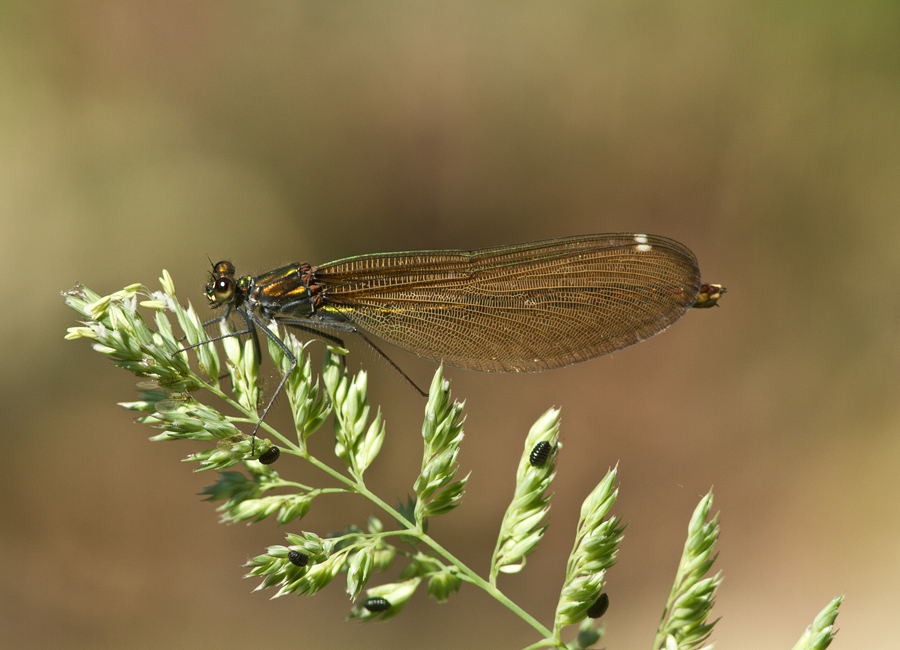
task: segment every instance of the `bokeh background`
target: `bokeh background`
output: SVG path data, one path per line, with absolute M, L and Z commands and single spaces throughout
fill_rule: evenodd
M 171 271 L 182 297 L 200 305 L 209 259 L 232 259 L 246 274 L 301 260 L 321 262 L 354 254 L 420 248 L 467 248 L 602 231 L 648 231 L 677 238 L 696 251 L 706 279 L 729 287 L 720 309 L 691 313 L 665 334 L 610 357 L 540 375 L 506 376 L 448 370 L 455 396 L 468 400 L 462 470 L 473 472 L 464 506 L 431 527 L 458 556 L 485 572 L 529 424 L 551 405 L 563 407 L 563 441 L 551 529 L 524 572 L 501 582 L 511 596 L 543 620 L 551 622 L 581 501 L 609 466 L 619 462 L 621 493 L 615 512 L 629 522 L 618 564 L 609 574 L 606 648 L 648 648 L 672 582 L 692 508 L 712 485 L 722 520 L 717 648 L 789 648 L 830 598 L 846 592 L 835 648 L 895 648 L 893 613 L 900 607 L 900 400 L 900 300 L 900 3 L 882 0 L 846 2 L 470 2 L 143 1 L 31 2 L 0 3 L 0 269 L 3 280 L 0 636 L 10 648 L 520 648 L 537 640 L 531 629 L 471 586 L 441 607 L 422 595 L 390 624 L 343 623 L 350 606 L 340 580 L 315 598 L 270 600 L 241 578 L 243 561 L 284 538 L 273 524 L 222 526 L 197 493 L 215 478 L 178 461 L 196 448 L 189 443 L 149 444 L 150 431 L 114 403 L 134 399 L 134 380 L 80 342 L 64 343 L 65 328 L 76 323 L 58 293 L 79 281 L 104 294 L 136 281 L 155 288 L 161 268 Z M 383 404 L 389 438 L 368 482 L 387 497 L 407 495 L 417 472 L 422 401 L 383 363 L 357 346 L 351 363 L 369 368 L 373 402 Z M 320 533 L 364 519 L 370 508 L 350 498 L 321 498 L 301 526 Z M 435 364 L 390 350 L 408 373 L 427 385 Z M 311 470 L 284 457 L 280 470 L 314 482 Z M 287 404 L 280 402 L 272 424 L 287 423 Z M 330 447 L 327 428 L 317 435 L 322 454 Z

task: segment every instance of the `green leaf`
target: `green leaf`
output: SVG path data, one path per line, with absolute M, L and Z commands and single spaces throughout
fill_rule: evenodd
M 427 590 L 428 595 L 434 598 L 440 603 L 446 602 L 450 595 L 459 591 L 462 581 L 456 571 L 445 568 L 440 571 L 430 575 Z
M 459 505 L 463 496 L 467 477 L 452 484 L 458 467 L 456 461 L 464 434 L 462 428 L 464 419 L 461 415 L 464 403 L 450 401 L 450 383 L 442 378 L 442 365 L 435 373 L 430 389 L 422 431 L 424 442 L 423 458 L 420 474 L 414 485 L 416 496 L 415 521 L 421 527 L 425 527 L 425 518 L 449 512 Z
M 823 650 L 830 645 L 836 633 L 834 623 L 843 600 L 843 595 L 833 599 L 816 617 L 812 625 L 808 627 L 792 650 Z
M 325 366 L 325 385 L 333 407 L 335 419 L 335 452 L 338 457 L 344 460 L 350 472 L 357 480 L 361 480 L 364 472 L 380 451 L 384 436 L 384 427 L 380 411 L 377 411 L 372 421 L 368 423 L 370 411 L 367 395 L 367 375 L 365 371 L 361 371 L 351 379 L 345 368 L 337 368 L 333 364 Z
M 372 612 L 364 608 L 364 603 L 357 604 L 350 613 L 349 618 L 356 618 L 366 621 L 378 619 L 387 620 L 397 615 L 407 604 L 421 581 L 421 578 L 414 578 L 403 582 L 386 584 L 367 590 L 367 598 L 377 597 L 386 599 L 390 604 L 390 608 L 381 612 Z
M 606 570 L 614 564 L 624 529 L 617 517 L 606 518 L 616 499 L 618 490 L 615 486 L 616 469 L 611 469 L 583 503 L 574 547 L 568 560 L 566 577 L 556 612 L 555 629 L 557 635 L 563 626 L 580 623 L 586 618 L 588 610 L 598 598 L 603 589 Z
M 503 518 L 491 564 L 491 582 L 495 584 L 498 573 L 517 573 L 525 566 L 526 556 L 535 550 L 546 528 L 544 521 L 549 511 L 550 496 L 546 492 L 554 476 L 558 448 L 559 410 L 551 408 L 540 417 L 531 428 L 525 441 L 516 476 L 516 486 L 513 498 Z M 554 450 L 552 457 L 542 465 L 534 466 L 531 462 L 532 451 L 536 445 L 543 442 L 549 443 Z
M 374 559 L 375 549 L 372 545 L 366 545 L 353 554 L 349 564 L 347 582 L 347 592 L 354 600 L 365 586 L 375 565 Z
M 288 549 L 284 547 L 270 547 L 269 552 L 254 558 L 244 566 L 251 568 L 246 577 L 263 576 L 264 580 L 255 590 L 279 587 L 273 598 L 292 593 L 299 595 L 310 595 L 314 594 L 329 584 L 343 567 L 347 557 L 347 551 L 337 551 L 332 553 L 328 545 L 301 544 L 300 548 L 309 558 L 308 564 L 303 567 L 294 566 L 287 558 Z
M 713 497 L 711 490 L 696 507 L 689 525 L 688 536 L 676 575 L 675 581 L 664 611 L 653 646 L 656 650 L 674 642 L 680 650 L 689 650 L 699 648 L 708 640 L 716 621 L 706 622 L 714 604 L 716 592 L 721 580 L 720 574 L 704 579 L 705 574 L 711 569 L 715 559 L 712 552 L 719 533 L 718 514 L 708 520 Z

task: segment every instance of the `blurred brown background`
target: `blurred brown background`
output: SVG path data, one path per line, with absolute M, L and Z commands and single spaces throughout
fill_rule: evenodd
M 454 553 L 486 572 L 523 438 L 533 420 L 551 404 L 563 407 L 563 442 L 551 529 L 523 573 L 502 580 L 507 593 L 545 622 L 551 621 L 581 501 L 609 466 L 619 462 L 621 493 L 615 512 L 629 522 L 619 564 L 609 574 L 608 648 L 648 648 L 672 582 L 692 508 L 713 484 L 722 522 L 717 648 L 789 648 L 830 598 L 847 593 L 836 648 L 890 647 L 900 574 L 900 406 L 900 300 L 900 4 L 893 2 L 489 2 L 116 2 L 3 2 L 0 6 L 0 266 L 5 279 L 2 360 L 3 437 L 0 638 L 31 648 L 520 648 L 537 640 L 531 629 L 471 586 L 441 607 L 422 595 L 394 622 L 369 626 L 341 622 L 349 608 L 341 579 L 315 598 L 270 600 L 242 576 L 241 563 L 284 537 L 272 523 L 223 527 L 197 493 L 215 478 L 178 461 L 197 446 L 146 442 L 152 433 L 114 403 L 134 399 L 134 381 L 80 342 L 64 343 L 65 328 L 76 323 L 58 293 L 81 281 L 102 294 L 139 280 L 156 289 L 160 269 L 170 270 L 183 297 L 199 305 L 209 259 L 231 258 L 245 274 L 300 260 L 321 262 L 354 254 L 420 248 L 469 248 L 602 231 L 648 231 L 677 238 L 696 251 L 707 280 L 726 284 L 730 292 L 719 309 L 689 314 L 663 336 L 606 358 L 538 376 L 502 376 L 449 369 L 455 396 L 469 400 L 462 469 L 473 472 L 464 506 L 431 527 Z M 417 471 L 422 401 L 384 364 L 358 348 L 352 362 L 370 369 L 373 401 L 384 405 L 389 440 L 368 481 L 386 496 L 408 494 Z M 301 526 L 322 533 L 349 521 L 363 523 L 369 508 L 355 499 L 322 498 Z M 406 371 L 427 385 L 435 365 L 391 349 Z M 279 469 L 312 482 L 320 479 L 285 457 Z M 321 453 L 329 450 L 330 425 L 318 435 Z M 283 400 L 272 423 L 288 422 Z

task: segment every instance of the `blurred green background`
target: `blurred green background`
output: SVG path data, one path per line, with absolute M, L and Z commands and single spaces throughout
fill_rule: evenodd
M 619 564 L 609 574 L 608 648 L 648 648 L 672 582 L 692 507 L 713 484 L 723 526 L 718 567 L 726 576 L 715 611 L 720 649 L 789 648 L 831 597 L 846 592 L 836 648 L 893 647 L 892 613 L 900 606 L 900 406 L 900 300 L 900 4 L 894 1 L 822 2 L 333 2 L 116 2 L 1 2 L 0 17 L 0 269 L 5 277 L 2 360 L 3 435 L 0 636 L 16 648 L 520 648 L 536 640 L 530 628 L 470 586 L 442 607 L 422 596 L 389 624 L 343 623 L 350 606 L 339 581 L 315 598 L 270 600 L 241 578 L 243 561 L 284 538 L 274 524 L 224 527 L 196 493 L 215 479 L 178 462 L 195 446 L 146 442 L 152 433 L 114 403 L 134 399 L 134 380 L 80 343 L 61 339 L 75 318 L 58 295 L 79 281 L 104 294 L 136 281 L 155 288 L 161 268 L 170 270 L 182 295 L 200 306 L 209 260 L 230 259 L 246 274 L 305 259 L 317 263 L 354 254 L 420 248 L 469 248 L 602 231 L 648 231 L 680 239 L 697 253 L 706 278 L 730 289 L 720 309 L 689 314 L 667 333 L 631 349 L 567 369 L 529 376 L 485 375 L 450 368 L 455 397 L 468 399 L 462 471 L 473 471 L 465 504 L 431 528 L 460 557 L 485 572 L 527 427 L 550 405 L 562 406 L 563 440 L 551 529 L 523 573 L 502 579 L 510 596 L 545 622 L 551 621 L 581 501 L 608 467 L 618 462 L 622 489 L 615 512 L 629 522 Z M 368 483 L 388 497 L 408 494 L 418 469 L 421 399 L 385 364 L 356 345 L 352 364 L 369 368 L 373 402 L 383 404 L 389 438 Z M 351 520 L 361 524 L 370 510 L 355 499 L 318 500 L 302 527 L 324 533 Z M 427 385 L 435 364 L 388 349 L 413 378 Z M 288 423 L 287 405 L 281 400 L 272 424 Z M 319 479 L 299 463 L 292 472 L 311 482 Z

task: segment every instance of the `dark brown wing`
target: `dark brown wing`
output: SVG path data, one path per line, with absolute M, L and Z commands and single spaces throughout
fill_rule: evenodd
M 696 301 L 701 283 L 697 261 L 689 249 L 674 240 L 652 235 L 615 233 L 541 241 L 472 251 L 427 251 L 366 255 L 332 262 L 319 267 L 312 282 L 323 286 L 325 314 L 339 312 L 346 319 L 385 340 L 421 356 L 464 368 L 492 372 L 531 372 L 561 367 L 613 352 L 658 334 L 683 315 Z

